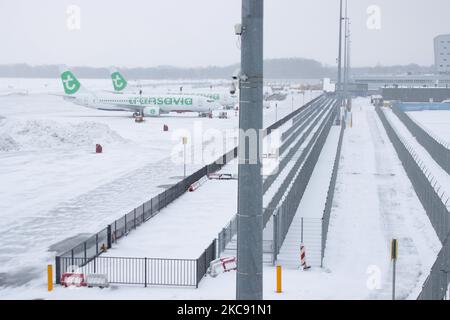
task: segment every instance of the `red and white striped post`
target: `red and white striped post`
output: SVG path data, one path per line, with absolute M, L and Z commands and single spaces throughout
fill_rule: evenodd
M 306 252 L 304 244 L 302 243 L 300 246 L 300 254 L 301 268 L 302 266 L 303 270 L 307 270 L 311 268 L 311 267 L 307 265 L 306 260 Z

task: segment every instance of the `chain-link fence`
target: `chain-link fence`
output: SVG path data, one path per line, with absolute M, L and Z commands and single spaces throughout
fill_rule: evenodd
M 289 121 L 296 117 L 306 109 L 308 108 L 317 101 L 321 99 L 325 96 L 328 96 L 325 94 L 323 94 L 310 101 L 303 106 L 299 108 L 293 112 L 284 117 L 268 127 L 265 131 L 265 135 L 269 135 L 274 130 L 278 129 Z
M 292 202 L 288 201 L 290 207 L 297 208 L 304 191 L 300 191 L 306 187 L 308 181 L 319 155 L 334 120 L 335 110 L 333 102 L 333 107 L 329 108 L 324 120 L 320 125 L 318 130 L 313 135 L 313 136 L 280 186 L 263 212 L 263 221 L 265 226 L 282 201 L 283 197 L 288 197 L 291 192 L 296 193 L 292 195 Z M 299 169 L 307 155 L 308 157 L 300 170 Z M 287 196 L 286 195 L 287 190 L 290 190 Z
M 311 132 L 319 123 L 320 120 L 323 120 L 317 131 L 311 139 L 307 146 L 303 150 L 301 156 L 297 159 L 293 169 L 289 173 L 285 179 L 283 184 L 279 189 L 277 198 L 270 203 L 275 204 L 275 208 L 274 210 L 269 203 L 269 207 L 264 210 L 264 226 L 266 226 L 281 198 L 291 183 L 300 166 L 303 162 L 316 141 L 317 137 L 321 131 L 332 119 L 331 113 L 335 110 L 336 101 L 333 99 L 319 99 L 323 96 L 321 96 L 304 107 L 315 109 L 316 117 L 315 119 L 313 116 L 302 120 L 306 122 L 302 126 L 302 130 L 297 130 L 298 134 L 303 133 L 301 137 L 291 149 L 287 155 L 283 156 L 283 158 L 280 162 L 277 173 L 269 176 L 263 181 L 263 191 L 264 193 L 269 189 L 272 184 L 278 177 L 281 171 L 285 168 L 288 163 L 298 151 L 300 146 L 304 143 Z M 218 253 L 220 254 L 226 250 L 227 246 L 233 239 L 237 233 L 237 216 L 236 215 L 218 235 Z M 323 115 L 328 111 L 328 116 L 331 120 Z M 321 104 L 314 103 L 314 101 L 321 101 Z M 284 144 L 293 143 L 285 140 Z M 307 130 L 303 132 L 303 131 L 308 126 L 309 126 Z M 307 111 L 307 109 L 303 109 L 303 111 Z M 314 120 L 313 124 L 310 122 Z
M 333 100 L 331 100 L 323 103 L 327 106 L 322 105 L 315 108 L 314 107 L 315 111 L 313 115 L 304 121 L 297 132 L 299 134 L 292 136 L 298 139 L 292 147 L 292 143 L 295 141 L 290 139 L 284 142 L 282 146 L 280 147 L 279 152 L 281 156 L 276 172 L 273 173 L 267 176 L 263 183 L 263 193 L 265 193 L 278 178 L 281 173 L 286 167 L 298 151 L 301 146 L 306 140 L 310 135 L 313 129 L 317 126 L 319 122 L 323 117 Z M 303 152 L 303 159 L 298 159 L 298 161 L 303 161 L 306 156 L 306 152 Z M 290 147 L 289 151 L 285 154 L 288 147 Z M 311 148 L 311 145 L 308 145 L 307 148 Z
M 427 169 L 417 156 L 412 148 L 401 139 L 387 119 L 381 108 L 377 107 L 376 111 L 397 153 L 418 197 L 422 204 L 439 238 L 444 245 L 442 250 L 435 265 L 431 271 L 430 275 L 424 285 L 423 290 L 419 298 L 426 299 L 443 299 L 448 286 L 449 277 L 443 277 L 442 270 L 450 270 L 450 262 L 448 258 L 449 247 L 448 242 L 448 238 L 450 230 L 450 216 L 448 206 L 448 200 L 444 202 L 443 198 L 435 188 L 437 184 L 429 173 L 427 176 Z
M 425 165 L 416 154 L 413 148 L 406 143 L 397 133 L 388 120 L 381 108 L 375 108 L 378 114 L 394 147 L 413 186 L 419 199 L 424 207 L 427 214 L 441 242 L 444 242 L 450 231 L 449 209 L 446 205 L 450 205 L 449 199 L 445 200 L 445 194 L 440 192 L 437 182 L 428 171 Z
M 316 132 L 317 139 L 313 138 L 310 142 L 313 146 L 306 160 L 297 175 L 293 179 L 293 184 L 289 181 L 288 186 L 280 188 L 279 192 L 282 193 L 280 197 L 276 196 L 271 201 L 272 208 L 265 209 L 265 223 L 274 215 L 274 253 L 274 262 L 285 240 L 297 211 L 298 207 L 306 189 L 314 169 L 334 121 L 335 117 L 335 108 L 332 107 L 325 120 L 322 124 L 321 129 Z
M 295 131 L 297 135 L 298 134 L 298 130 L 297 130 L 301 124 L 305 122 L 305 120 L 317 109 L 314 107 L 323 105 L 323 103 L 322 103 L 326 98 L 325 96 L 321 96 L 321 98 L 316 101 L 309 106 L 309 107 L 305 109 L 298 115 L 292 120 L 292 126 L 282 133 L 281 138 L 282 141 L 285 141 L 287 137 L 291 136 Z
M 226 227 L 222 229 L 222 230 L 218 235 L 218 252 L 221 253 L 225 251 L 227 246 L 233 239 L 233 238 L 237 233 L 237 224 L 238 218 L 237 220 L 237 215 L 235 215 L 232 220 L 228 223 Z
M 416 137 L 417 141 L 424 147 L 437 163 L 450 175 L 450 147 L 448 143 L 445 143 L 425 130 L 425 129 L 414 121 L 395 103 L 392 108 L 393 111 L 408 129 L 412 135 Z
M 447 237 L 439 254 L 436 261 L 432 267 L 430 274 L 426 280 L 424 284 L 421 292 L 417 300 L 441 300 L 446 298 L 449 299 L 450 268 L 450 237 Z

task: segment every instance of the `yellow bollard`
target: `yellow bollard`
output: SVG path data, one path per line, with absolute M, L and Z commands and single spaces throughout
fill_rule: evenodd
M 282 293 L 282 268 L 279 264 L 276 268 L 277 280 L 277 286 L 276 293 Z
M 49 292 L 53 290 L 53 270 L 52 265 L 48 265 L 47 271 L 48 275 L 48 290 Z

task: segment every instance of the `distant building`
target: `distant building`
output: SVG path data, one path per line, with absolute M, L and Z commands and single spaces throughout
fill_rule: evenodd
M 450 99 L 450 88 L 382 88 L 382 96 L 385 101 L 392 101 L 413 102 L 440 103 Z
M 441 35 L 437 36 L 434 40 L 435 60 L 435 65 L 437 73 L 450 73 L 450 34 L 445 35 Z
M 372 75 L 368 75 L 356 76 L 354 81 L 358 84 L 368 84 L 370 91 L 379 90 L 382 88 L 399 88 L 397 87 L 410 88 L 426 87 L 430 88 L 432 87 L 443 88 L 450 88 L 450 74 L 442 74 L 440 75 L 377 75 L 379 76 Z

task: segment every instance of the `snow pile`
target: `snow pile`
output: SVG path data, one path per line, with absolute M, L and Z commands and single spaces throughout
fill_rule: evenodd
M 0 134 L 0 152 L 9 151 L 16 151 L 20 149 L 20 147 L 16 141 L 8 134 L 4 133 L 6 134 Z
M 76 147 L 91 147 L 97 143 L 104 144 L 122 143 L 127 141 L 117 133 L 110 129 L 108 125 L 95 122 L 83 122 L 75 124 L 71 123 L 63 123 L 50 120 L 29 120 L 25 121 L 9 120 L 5 120 L 0 123 L 0 151 L 36 150 L 57 148 L 60 149 Z

